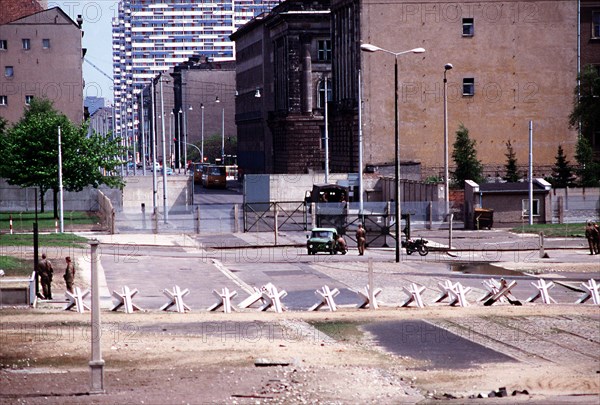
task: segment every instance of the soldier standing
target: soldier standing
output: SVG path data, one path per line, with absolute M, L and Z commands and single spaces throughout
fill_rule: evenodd
M 362 224 L 359 224 L 356 233 L 356 238 L 358 247 L 359 255 L 363 255 L 364 253 L 366 241 L 366 233 L 364 229 L 363 228 Z
M 45 253 L 44 253 L 41 260 L 38 265 L 38 271 L 41 281 L 44 299 L 52 300 L 51 286 L 53 275 L 53 268 L 51 262 L 47 258 Z
M 595 227 L 593 221 L 588 221 L 585 231 L 585 235 L 588 242 L 590 251 L 590 255 L 599 254 L 598 246 L 596 241 L 600 238 L 599 234 L 599 230 Z
M 68 255 L 65 259 L 67 264 L 63 277 L 65 281 L 67 290 L 71 293 L 73 293 L 73 286 L 75 274 L 75 269 L 70 257 Z

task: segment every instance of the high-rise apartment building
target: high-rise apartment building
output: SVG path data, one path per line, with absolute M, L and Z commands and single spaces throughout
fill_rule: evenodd
M 220 1 L 169 0 L 162 2 L 151 0 L 123 0 L 119 3 L 118 16 L 113 21 L 113 58 L 115 114 L 117 135 L 126 129 L 129 134 L 135 127 L 136 113 L 134 92 L 158 74 L 167 72 L 171 67 L 188 60 L 190 56 L 201 55 L 215 61 L 235 60 L 235 47 L 229 36 L 240 27 L 262 12 L 269 10 L 280 2 L 276 0 L 256 0 Z

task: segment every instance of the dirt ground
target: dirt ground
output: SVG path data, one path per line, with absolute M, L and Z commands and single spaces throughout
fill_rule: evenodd
M 198 403 L 257 404 L 265 403 L 390 404 L 441 402 L 451 403 L 600 403 L 600 364 L 597 350 L 600 346 L 600 316 L 598 307 L 591 305 L 535 305 L 516 307 L 500 305 L 492 307 L 455 308 L 443 306 L 422 309 L 384 308 L 374 311 L 344 308 L 336 312 L 288 312 L 281 314 L 249 311 L 230 314 L 193 312 L 184 314 L 159 312 L 148 312 L 131 314 L 102 312 L 102 356 L 105 361 L 104 376 L 105 395 L 89 395 L 90 315 L 50 308 L 33 311 L 22 309 L 3 309 L 0 313 L 0 403 L 55 404 L 91 403 L 96 404 L 163 404 Z M 376 345 L 360 325 L 368 322 L 423 319 L 438 325 L 448 322 L 492 318 L 502 320 L 521 319 L 530 323 L 551 318 L 569 318 L 582 324 L 582 329 L 571 323 L 572 333 L 589 334 L 590 349 L 573 361 L 553 362 L 521 347 L 510 353 L 518 362 L 485 364 L 466 369 L 431 369 L 421 361 L 388 353 Z M 480 393 L 487 393 L 505 386 L 510 394 L 514 391 L 528 391 L 506 398 L 467 399 Z M 327 323 L 330 327 L 327 335 L 312 327 L 313 322 Z M 526 344 L 536 346 L 539 342 L 532 338 Z M 259 368 L 257 362 L 267 363 Z
M 518 307 L 503 304 L 486 307 L 476 304 L 466 308 L 456 308 L 441 304 L 418 309 L 384 305 L 376 311 L 344 307 L 335 312 L 260 312 L 250 309 L 229 314 L 202 312 L 179 313 L 154 311 L 129 314 L 102 311 L 101 339 L 105 393 L 90 395 L 90 313 L 65 312 L 62 305 L 47 305 L 37 309 L 0 308 L 0 404 L 271 404 L 375 404 L 478 403 L 600 404 L 600 307 L 588 304 L 530 304 Z M 433 367 L 426 361 L 387 352 L 363 326 L 377 322 L 406 321 L 419 319 L 511 357 L 512 361 L 480 363 L 467 368 Z M 596 264 L 528 263 L 529 268 L 537 273 L 577 271 L 599 274 Z M 350 262 L 345 268 L 320 266 L 318 270 L 339 280 L 366 276 L 352 271 Z M 505 386 L 509 396 L 504 398 L 475 398 L 496 391 Z M 394 272 L 393 265 L 379 267 L 378 280 L 386 285 L 386 274 Z M 54 291 L 63 291 L 64 285 L 60 271 L 54 282 Z M 78 285 L 86 285 L 83 279 L 77 279 Z M 513 264 L 523 271 L 523 263 Z

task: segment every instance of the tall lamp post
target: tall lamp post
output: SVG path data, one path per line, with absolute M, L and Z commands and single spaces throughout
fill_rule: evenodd
M 182 115 L 183 111 L 181 107 L 178 112 L 178 128 L 177 149 L 177 155 L 176 164 L 178 171 L 178 173 L 181 173 L 181 143 L 183 119 Z
M 399 188 L 400 182 L 399 147 L 399 125 L 398 102 L 398 56 L 408 53 L 425 53 L 425 48 L 415 48 L 407 51 L 395 52 L 375 46 L 371 44 L 362 44 L 360 47 L 361 50 L 367 52 L 378 52 L 378 51 L 394 55 L 395 59 L 394 71 L 395 77 L 395 83 L 394 87 L 395 91 L 395 152 L 394 160 L 395 164 L 395 214 L 396 218 L 395 229 L 396 235 L 395 246 L 396 262 L 400 262 L 400 246 L 401 232 L 400 227 L 401 219 L 400 196 Z
M 222 128 L 221 133 L 222 131 L 221 156 L 221 164 L 225 166 L 225 140 L 224 119 L 225 109 L 223 106 L 222 111 Z M 217 96 L 215 100 L 215 103 L 220 103 L 220 100 L 218 96 Z
M 444 119 L 444 175 L 445 197 L 445 214 L 449 221 L 450 208 L 449 210 L 449 168 L 448 145 L 448 125 L 447 102 L 447 78 L 446 76 L 447 72 L 453 68 L 453 64 L 448 63 L 444 65 L 443 90 L 443 97 Z
M 185 146 L 184 147 L 184 174 L 187 174 L 187 161 L 188 163 L 187 154 L 187 115 L 184 111 L 184 135 L 183 142 Z M 193 108 L 190 104 L 188 107 L 188 111 L 193 111 Z
M 201 149 L 200 153 L 201 157 L 201 162 L 204 163 L 204 108 L 205 108 L 203 103 L 201 103 Z

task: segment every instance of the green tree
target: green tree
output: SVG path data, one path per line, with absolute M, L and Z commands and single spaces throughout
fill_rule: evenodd
M 506 166 L 505 164 L 506 173 L 503 177 L 504 180 L 508 182 L 518 182 L 522 177 L 521 173 L 518 171 L 518 167 L 517 163 L 516 154 L 510 140 L 506 142 L 507 151 L 505 154 L 507 161 Z
M 569 187 L 574 185 L 575 176 L 573 174 L 573 170 L 565 156 L 564 151 L 561 144 L 558 147 L 555 164 L 552 170 L 552 175 L 550 179 L 551 184 L 556 188 L 564 188 Z
M 123 152 L 117 141 L 102 137 L 96 134 L 86 138 L 87 125 L 76 126 L 64 115 L 55 110 L 50 100 L 34 99 L 26 110 L 23 116 L 3 137 L 3 158 L 0 162 L 0 173 L 11 184 L 27 187 L 39 187 L 42 213 L 44 209 L 43 194 L 49 190 L 54 190 L 54 211 L 57 216 L 58 170 L 58 128 L 61 128 L 63 188 L 68 191 L 80 191 L 87 186 L 97 187 L 102 184 L 114 187 L 123 185 L 122 179 L 113 173 L 120 161 L 118 158 Z
M 575 93 L 573 110 L 570 115 L 570 125 L 580 130 L 582 135 L 590 141 L 594 133 L 600 130 L 600 75 L 597 69 L 591 66 L 587 66 L 581 73 L 579 77 L 579 86 L 575 86 Z
M 594 161 L 593 150 L 589 141 L 586 137 L 580 136 L 577 141 L 575 158 L 579 166 L 574 170 L 579 177 L 578 185 L 585 187 L 596 187 L 600 185 L 600 162 Z
M 477 158 L 477 152 L 475 148 L 476 141 L 469 138 L 469 130 L 461 123 L 456 133 L 456 139 L 453 145 L 454 149 L 452 153 L 452 157 L 455 163 L 456 168 L 453 174 L 453 186 L 457 188 L 464 188 L 465 180 L 471 180 L 479 183 L 483 182 L 482 167 L 481 163 Z
M 215 134 L 205 138 L 204 143 L 204 156 L 207 163 L 215 163 L 216 159 L 221 159 L 223 137 L 219 134 Z M 225 155 L 237 155 L 237 139 L 234 135 L 233 137 L 226 136 L 224 145 L 225 147 Z M 200 158 L 198 152 L 195 148 L 188 148 L 188 154 L 189 158 L 194 161 L 199 161 Z M 200 144 L 196 142 L 195 145 L 201 148 Z

